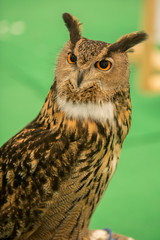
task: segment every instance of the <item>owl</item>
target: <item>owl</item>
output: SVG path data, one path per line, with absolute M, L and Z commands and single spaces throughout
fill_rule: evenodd
M 145 32 L 132 33 L 124 36 L 112 44 L 101 41 L 95 41 L 82 37 L 78 20 L 68 13 L 64 13 L 63 18 L 70 34 L 70 38 L 59 55 L 55 71 L 55 78 L 41 110 L 36 118 L 0 148 L 0 239 L 11 240 L 88 240 L 127 239 L 129 238 L 114 234 L 107 230 L 88 231 L 91 217 L 107 187 L 114 173 L 119 160 L 120 151 L 125 138 L 129 131 L 131 123 L 131 106 L 129 80 L 129 63 L 127 53 L 133 46 L 145 40 L 147 36 Z

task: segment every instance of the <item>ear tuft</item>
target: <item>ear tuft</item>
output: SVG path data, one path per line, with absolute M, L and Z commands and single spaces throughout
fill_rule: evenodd
M 143 31 L 139 31 L 139 32 L 132 33 L 122 36 L 118 41 L 113 44 L 111 44 L 108 50 L 109 52 L 112 51 L 117 51 L 124 52 L 131 48 L 137 44 L 147 39 L 148 35 L 144 32 Z
M 81 25 L 75 17 L 74 17 L 68 13 L 64 13 L 63 15 L 63 19 L 65 23 L 67 28 L 68 28 L 70 35 L 70 41 L 75 45 L 78 40 L 80 40 L 81 36 L 80 25 Z

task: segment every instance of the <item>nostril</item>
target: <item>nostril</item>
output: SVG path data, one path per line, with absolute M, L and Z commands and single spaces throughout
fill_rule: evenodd
M 83 71 L 80 70 L 78 76 L 77 83 L 78 88 L 79 87 L 83 79 Z

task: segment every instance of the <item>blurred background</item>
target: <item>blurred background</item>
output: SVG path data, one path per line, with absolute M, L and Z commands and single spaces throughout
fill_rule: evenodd
M 21 129 L 34 118 L 36 117 L 40 110 L 54 78 L 54 71 L 57 55 L 69 37 L 67 30 L 62 20 L 61 13 L 68 12 L 77 17 L 83 23 L 83 36 L 95 40 L 100 40 L 108 42 L 114 42 L 121 36 L 128 33 L 144 29 L 150 34 L 150 40 L 137 46 L 134 53 L 130 54 L 131 64 L 131 73 L 130 78 L 132 105 L 132 126 L 123 146 L 118 167 L 116 172 L 102 200 L 92 218 L 90 229 L 97 229 L 110 228 L 115 232 L 134 237 L 137 240 L 160 240 L 160 234 L 160 123 L 160 28 L 160 0 L 87 0 L 76 1 L 74 0 L 61 0 L 57 1 L 51 0 L 36 0 L 32 1 L 10 0 L 0 0 L 0 146 Z

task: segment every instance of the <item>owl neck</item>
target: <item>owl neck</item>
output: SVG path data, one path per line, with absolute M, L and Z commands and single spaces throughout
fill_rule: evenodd
M 120 92 L 115 93 L 115 95 L 109 100 L 101 101 L 92 103 L 91 101 L 86 103 L 80 102 L 67 101 L 64 97 L 57 94 L 56 79 L 51 87 L 51 88 L 47 96 L 44 104 L 37 118 L 36 117 L 36 122 L 41 126 L 49 129 L 53 127 L 57 124 L 60 124 L 63 118 L 81 121 L 89 120 L 97 122 L 100 122 L 104 124 L 108 121 L 111 125 L 115 120 L 120 112 L 124 112 L 131 108 L 130 101 L 130 94 L 128 89 Z
M 71 101 L 68 102 L 63 98 L 58 97 L 57 99 L 57 103 L 60 110 L 65 113 L 66 117 L 69 118 L 80 120 L 83 120 L 88 119 L 94 121 L 99 121 L 106 122 L 107 120 L 110 122 L 112 122 L 114 118 L 114 104 L 113 106 L 112 102 L 107 102 L 99 104 L 100 103 L 90 103 L 92 102 L 86 103 L 74 103 Z
M 55 105 L 56 93 L 56 81 L 54 81 L 46 98 L 43 106 L 40 112 L 37 117 L 33 122 L 32 124 L 35 124 L 39 126 L 40 127 L 49 129 L 53 127 L 57 121 L 55 118 L 55 114 L 58 110 L 56 103 Z

